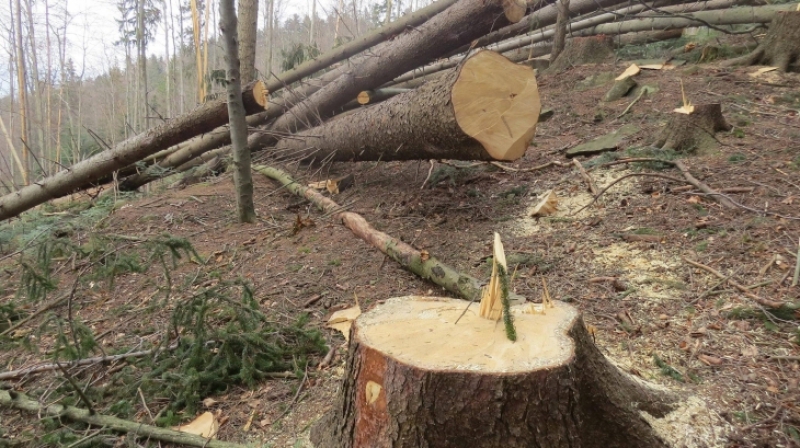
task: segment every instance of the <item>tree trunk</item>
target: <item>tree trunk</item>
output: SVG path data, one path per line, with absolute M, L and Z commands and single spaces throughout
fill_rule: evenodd
M 24 168 L 21 174 L 24 185 L 29 185 L 30 181 L 29 174 L 30 167 L 29 152 L 28 107 L 26 99 L 27 95 L 27 90 L 26 81 L 27 77 L 21 24 L 22 20 L 21 5 L 20 0 L 15 0 L 15 28 L 14 33 L 16 41 L 15 48 L 17 59 L 17 72 L 18 90 L 19 108 L 21 128 L 21 141 L 22 161 Z
M 432 60 L 451 49 L 478 38 L 493 28 L 520 20 L 527 8 L 522 0 L 462 0 L 412 31 L 404 33 L 394 39 L 374 48 L 370 54 L 355 61 L 348 71 L 284 114 L 269 128 L 272 133 L 258 133 L 251 136 L 248 143 L 252 150 L 274 145 L 278 141 L 274 133 L 295 132 L 320 124 L 320 118 L 328 118 L 345 104 L 355 98 L 362 91 L 376 88 L 397 76 Z
M 698 152 L 702 155 L 715 148 L 719 144 L 713 134 L 722 131 L 727 131 L 732 128 L 723 117 L 720 104 L 695 105 L 692 114 L 673 113 L 669 123 L 662 131 L 656 139 L 653 146 L 678 152 Z
M 239 51 L 236 38 L 237 34 L 237 19 L 234 7 L 234 0 L 220 0 L 220 27 L 223 36 L 228 64 L 227 77 L 228 111 L 233 152 L 234 170 L 234 180 L 236 192 L 236 200 L 239 222 L 253 222 L 255 218 L 250 152 L 247 146 L 247 125 L 245 119 L 246 114 L 242 100 L 239 72 L 240 61 L 238 57 Z
M 256 79 L 255 59 L 256 51 L 256 43 L 258 12 L 258 0 L 238 0 L 238 6 L 239 23 L 238 32 L 239 56 L 240 65 L 241 83 L 246 84 Z
M 144 24 L 144 4 L 145 0 L 137 0 L 137 36 L 138 64 L 140 81 L 139 85 L 141 90 L 137 94 L 141 97 L 140 105 L 141 123 L 144 129 L 138 129 L 139 132 L 150 128 L 150 118 L 148 103 L 148 94 L 146 46 Z
M 344 383 L 332 410 L 312 428 L 311 439 L 317 448 L 365 448 L 526 447 L 559 448 L 563 447 L 656 448 L 668 446 L 651 427 L 647 417 L 663 417 L 677 399 L 668 392 L 653 388 L 625 374 L 605 358 L 593 342 L 576 308 L 556 301 L 549 308 L 528 304 L 512 307 L 517 342 L 508 341 L 502 325 L 478 315 L 476 306 L 466 310 L 468 302 L 456 299 L 421 297 L 392 298 L 361 316 L 352 325 Z
M 550 61 L 555 61 L 564 48 L 566 41 L 567 27 L 569 23 L 569 6 L 570 0 L 557 0 L 558 12 L 557 21 L 555 27 L 552 48 L 550 57 Z
M 205 100 L 202 61 L 201 44 L 200 13 L 198 9 L 197 0 L 190 0 L 190 4 L 192 19 L 193 40 L 195 49 L 196 81 L 197 104 L 202 104 Z
M 800 10 L 778 13 L 773 20 L 766 36 L 756 49 L 748 55 L 725 62 L 724 65 L 759 65 L 776 66 L 779 70 L 786 72 L 791 70 L 800 71 Z
M 117 170 L 144 158 L 159 151 L 220 126 L 228 122 L 228 107 L 225 101 L 216 100 L 203 105 L 190 113 L 179 117 L 120 143 L 113 148 L 102 152 L 40 181 L 0 198 L 0 220 L 8 219 L 51 199 L 63 196 Z M 256 82 L 245 88 L 242 97 L 246 113 L 254 113 L 263 109 L 266 102 L 263 92 L 263 84 Z
M 281 140 L 274 148 L 274 153 L 280 157 L 334 161 L 449 159 L 472 160 L 516 160 L 524 154 L 534 134 L 541 106 L 533 69 L 518 65 L 491 51 L 480 51 L 470 58 L 460 67 L 414 91 L 398 95 L 374 107 L 361 110 L 344 118 L 331 120 L 323 125 Z

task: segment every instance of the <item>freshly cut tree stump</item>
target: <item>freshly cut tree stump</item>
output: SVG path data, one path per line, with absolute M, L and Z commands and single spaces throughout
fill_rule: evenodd
M 558 72 L 579 65 L 591 63 L 600 63 L 605 61 L 613 55 L 613 51 L 614 45 L 611 36 L 600 35 L 599 36 L 577 37 L 568 40 L 564 49 L 559 55 L 551 64 L 548 70 L 552 72 Z
M 492 51 L 480 51 L 460 66 L 415 90 L 397 95 L 386 101 L 281 140 L 273 150 L 278 157 L 307 160 L 346 161 L 450 159 L 461 160 L 491 160 L 514 161 L 523 155 L 533 137 L 541 108 L 538 90 L 534 72 L 531 68 L 519 65 Z
M 717 147 L 718 142 L 714 136 L 717 131 L 728 131 L 732 128 L 723 117 L 720 104 L 694 105 L 694 111 L 690 114 L 674 113 L 670 121 L 658 137 L 653 145 L 660 148 L 673 150 L 679 152 L 698 151 L 700 152 Z
M 790 11 L 778 12 L 771 23 L 766 36 L 756 49 L 747 55 L 727 61 L 722 65 L 759 65 L 776 66 L 782 72 L 795 71 L 800 71 L 800 10 L 798 11 Z
M 478 306 L 473 306 L 458 320 L 469 302 L 456 299 L 421 297 L 392 298 L 356 319 L 350 333 L 349 357 L 343 386 L 332 410 L 312 429 L 311 439 L 317 448 L 420 448 L 467 447 L 474 448 L 559 447 L 648 448 L 668 446 L 645 420 L 650 416 L 661 417 L 669 412 L 677 397 L 667 391 L 652 388 L 619 370 L 603 356 L 595 346 L 576 308 L 556 301 L 542 314 L 539 305 L 526 304 L 512 307 L 517 336 L 516 342 L 509 341 L 501 323 L 478 316 Z

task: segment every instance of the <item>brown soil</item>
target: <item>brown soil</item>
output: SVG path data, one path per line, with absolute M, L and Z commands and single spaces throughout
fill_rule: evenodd
M 683 257 L 708 265 L 751 287 L 752 294 L 778 301 L 800 301 L 800 287 L 789 287 L 800 231 L 800 74 L 771 73 L 769 77 L 750 77 L 751 68 L 721 69 L 715 66 L 692 66 L 669 71 L 642 71 L 636 82 L 659 87 L 658 93 L 643 97 L 624 117 L 616 121 L 628 102 L 599 103 L 612 82 L 586 87 L 576 96 L 576 84 L 600 72 L 620 73 L 625 66 L 605 64 L 541 75 L 539 83 L 543 106 L 555 109 L 555 117 L 540 125 L 532 147 L 511 171 L 486 164 L 460 169 L 446 164 L 425 162 L 337 164 L 323 172 L 293 171 L 304 183 L 354 174 L 355 185 L 333 199 L 362 215 L 377 228 L 403 240 L 476 277 L 488 279 L 492 232 L 501 232 L 507 253 L 535 254 L 535 261 L 519 267 L 513 289 L 530 300 L 540 301 L 540 276 L 546 277 L 551 297 L 577 305 L 593 329 L 599 349 L 630 374 L 696 396 L 695 403 L 707 403 L 733 430 L 708 436 L 708 444 L 735 447 L 797 446 L 800 441 L 800 355 L 798 313 L 764 314 L 753 300 L 726 284 L 711 290 L 720 280 L 683 262 Z M 414 276 L 303 201 L 255 174 L 258 223 L 247 225 L 236 224 L 231 177 L 226 175 L 207 183 L 151 194 L 129 202 L 106 220 L 102 232 L 147 238 L 167 232 L 190 239 L 200 254 L 213 260 L 207 267 L 184 263 L 175 272 L 176 283 L 201 269 L 216 270 L 229 279 L 240 276 L 252 282 L 263 311 L 278 318 L 299 314 L 304 302 L 319 293 L 324 297 L 308 308 L 317 327 L 335 309 L 351 306 L 356 295 L 364 308 L 391 297 L 419 294 L 447 296 L 445 291 Z M 695 176 L 717 190 L 734 187 L 752 188 L 750 192 L 728 194 L 743 207 L 730 211 L 697 191 L 673 190 L 681 184 L 653 177 L 631 177 L 613 186 L 597 203 L 575 215 L 570 214 L 591 201 L 585 182 L 571 163 L 528 172 L 521 170 L 562 158 L 565 149 L 633 122 L 643 129 L 627 141 L 630 147 L 649 143 L 681 103 L 681 79 L 693 104 L 719 103 L 734 131 L 717 133 L 718 150 L 686 161 Z M 234 441 L 258 440 L 277 447 L 304 446 L 309 428 L 329 406 L 344 373 L 342 335 L 325 329 L 329 341 L 340 349 L 332 368 L 309 371 L 309 379 L 294 403 L 298 380 L 270 380 L 251 391 L 233 386 L 209 407 L 226 419 L 219 438 Z M 153 277 L 128 274 L 117 280 L 113 292 L 102 287 L 73 301 L 73 311 L 97 333 L 110 332 L 100 340 L 105 349 L 129 347 L 160 338 L 168 325 L 169 310 L 152 314 L 138 313 L 156 294 Z M 32 415 L 2 410 L 0 428 L 23 441 L 45 431 Z M 4 370 L 16 369 L 41 361 L 53 340 L 41 339 L 38 354 L 18 348 L 2 354 Z M 526 217 L 538 194 L 554 188 L 561 199 L 558 215 L 537 220 Z M 599 190 L 624 174 L 651 170 L 618 165 L 588 170 Z M 43 390 L 61 380 L 53 373 L 8 384 L 22 390 Z M 13 258 L 7 260 L 0 282 L 17 283 Z M 684 382 L 663 374 L 654 357 L 675 368 Z M 68 288 L 75 273 L 64 260 L 60 285 Z M 678 434 L 679 446 L 702 446 L 696 435 Z M 315 223 L 290 234 L 298 215 Z M 108 369 L 96 366 L 79 374 L 83 381 Z M 148 423 L 147 411 L 137 399 L 137 418 Z M 155 415 L 166 403 L 152 401 L 147 408 Z M 657 172 L 680 178 L 676 169 Z M 242 430 L 252 416 L 249 432 Z

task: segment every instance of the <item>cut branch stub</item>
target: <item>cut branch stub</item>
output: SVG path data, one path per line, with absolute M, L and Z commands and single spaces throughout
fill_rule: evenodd
M 312 430 L 311 439 L 318 448 L 491 447 L 566 447 L 585 446 L 658 448 L 667 446 L 645 419 L 650 416 L 661 417 L 669 411 L 675 399 L 669 392 L 653 389 L 621 372 L 603 356 L 593 343 L 575 307 L 557 302 L 543 314 L 530 312 L 531 304 L 513 307 L 518 337 L 516 343 L 507 339 L 502 325 L 479 316 L 473 307 L 456 323 L 468 303 L 462 300 L 424 297 L 392 298 L 359 317 L 352 327 L 345 381 L 333 409 Z
M 694 109 L 690 114 L 676 113 L 672 114 L 670 121 L 656 140 L 653 146 L 680 152 L 691 151 L 701 152 L 715 148 L 718 142 L 714 136 L 715 132 L 731 130 L 730 126 L 723 117 L 720 104 L 693 105 Z
M 291 158 L 342 161 L 451 159 L 458 160 L 516 160 L 524 154 L 535 133 L 541 107 L 534 71 L 528 67 L 517 65 L 497 53 L 485 50 L 476 53 L 461 65 L 419 88 L 393 97 L 372 107 L 359 110 L 345 117 L 335 118 L 319 126 L 283 139 L 274 148 L 277 155 Z
M 800 10 L 778 12 L 772 22 L 764 39 L 755 50 L 747 55 L 723 63 L 723 65 L 762 65 L 775 66 L 782 71 L 800 71 Z

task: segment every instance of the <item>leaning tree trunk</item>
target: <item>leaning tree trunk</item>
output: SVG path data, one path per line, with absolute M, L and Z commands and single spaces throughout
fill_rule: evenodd
M 356 319 L 352 327 L 345 380 L 332 410 L 312 428 L 311 439 L 317 448 L 447 448 L 451 447 L 490 448 L 544 447 L 660 448 L 668 446 L 652 428 L 647 418 L 667 415 L 676 399 L 671 393 L 652 388 L 626 374 L 607 360 L 593 343 L 576 308 L 558 301 L 546 308 L 530 304 L 511 307 L 517 342 L 508 341 L 502 324 L 479 316 L 477 305 L 464 312 L 468 302 L 462 300 L 424 297 L 392 298 Z
M 482 50 L 470 58 L 460 67 L 452 70 L 440 78 L 413 91 L 398 95 L 378 105 L 328 122 L 323 125 L 281 140 L 273 149 L 278 157 L 332 161 L 448 159 L 473 160 L 515 160 L 524 154 L 534 134 L 541 107 L 534 72 L 528 67 L 515 64 L 497 53 Z
M 113 148 L 102 152 L 46 178 L 0 198 L 0 221 L 16 216 L 24 211 L 49 200 L 70 194 L 75 190 L 159 151 L 225 124 L 228 120 L 228 107 L 225 101 L 220 100 L 207 103 L 188 113 L 120 143 Z M 263 110 L 266 102 L 262 83 L 256 82 L 243 89 L 242 97 L 246 112 L 250 115 Z
M 800 71 L 800 9 L 796 11 L 789 11 L 778 13 L 773 20 L 766 36 L 754 51 L 747 55 L 722 63 L 726 65 L 761 65 L 776 66 L 780 70 L 786 72 L 792 68 L 796 71 Z

